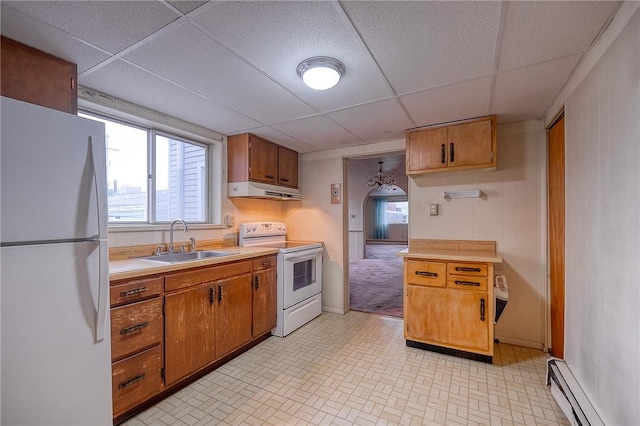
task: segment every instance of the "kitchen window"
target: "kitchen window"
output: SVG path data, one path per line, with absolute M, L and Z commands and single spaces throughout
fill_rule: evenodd
M 109 224 L 144 223 L 152 224 L 169 222 L 178 217 L 190 223 L 207 223 L 209 216 L 209 201 L 210 149 L 208 145 L 146 127 L 116 119 L 84 112 L 80 116 L 105 123 L 107 170 L 108 218 Z

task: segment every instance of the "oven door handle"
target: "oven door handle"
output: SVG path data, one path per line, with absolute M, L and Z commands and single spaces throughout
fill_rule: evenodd
M 302 261 L 312 259 L 317 257 L 322 254 L 324 248 L 320 247 L 319 248 L 297 251 L 299 252 L 285 253 L 283 255 L 283 259 L 287 261 Z

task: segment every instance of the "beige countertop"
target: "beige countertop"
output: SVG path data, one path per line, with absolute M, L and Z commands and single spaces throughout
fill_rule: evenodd
M 227 251 L 235 253 L 227 256 L 225 256 L 184 262 L 170 263 L 164 263 L 146 259 L 134 258 L 123 260 L 109 261 L 109 269 L 110 281 L 135 278 L 148 275 L 159 274 L 183 270 L 193 268 L 214 265 L 278 253 L 278 248 L 252 247 L 225 247 L 214 249 L 217 251 Z
M 494 252 L 480 251 L 441 250 L 429 249 L 411 249 L 407 248 L 397 253 L 397 256 L 402 257 L 422 258 L 427 259 L 450 261 L 488 262 L 493 263 L 502 263 L 502 258 Z

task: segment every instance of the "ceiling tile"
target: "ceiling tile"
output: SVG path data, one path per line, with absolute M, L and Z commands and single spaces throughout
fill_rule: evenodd
M 384 101 L 363 105 L 329 113 L 327 115 L 367 143 L 371 143 L 391 140 L 393 139 L 404 138 L 404 130 L 413 127 L 412 123 L 408 118 L 395 99 L 390 99 Z
M 567 81 L 570 74 L 580 59 L 581 55 L 576 55 L 542 63 L 537 65 L 530 66 L 511 71 L 500 73 L 496 78 L 494 99 L 491 114 L 498 114 L 500 123 L 534 119 L 539 119 Z
M 617 2 L 609 1 L 598 2 L 594 1 L 580 2 L 570 1 L 530 1 L 528 2 L 509 2 L 503 37 L 499 66 L 499 70 L 507 70 L 547 60 L 585 52 L 599 33 L 603 24 L 617 7 Z
M 266 126 L 259 127 L 246 130 L 247 131 L 261 137 L 298 152 L 301 153 L 309 152 L 317 150 L 312 146 L 286 134 L 283 133 L 272 127 Z
M 85 86 L 181 119 L 227 135 L 238 128 L 256 127 L 258 123 L 245 116 L 211 102 L 144 71 L 123 61 L 115 61 L 84 77 L 80 77 L 79 83 Z M 140 85 L 139 81 L 145 81 L 145 85 Z
M 182 12 L 182 13 L 186 14 L 190 12 L 207 3 L 207 1 L 193 1 L 178 0 L 174 1 L 167 1 L 172 5 Z
M 308 144 L 314 148 L 308 152 L 321 150 L 325 149 L 338 148 L 353 145 L 363 144 L 363 142 L 347 131 L 324 116 L 316 116 L 273 125 L 273 127 L 282 132 Z
M 400 99 L 416 123 L 417 127 L 428 125 L 487 115 L 489 111 L 489 107 L 491 87 L 491 77 L 484 77 L 476 79 L 401 96 Z
M 283 85 L 320 111 L 326 111 L 350 105 L 369 102 L 390 97 L 392 94 L 370 55 L 357 38 L 350 24 L 344 21 L 335 2 L 320 1 L 302 2 L 220 2 L 193 19 L 218 39 L 266 72 Z M 296 68 L 301 61 L 313 56 L 330 56 L 343 62 L 346 68 L 345 75 L 334 89 L 318 91 L 308 88 L 297 75 Z
M 236 56 L 190 24 L 185 23 L 128 53 L 123 58 L 203 95 L 211 100 L 228 106 L 232 109 L 243 113 L 262 123 L 276 122 L 311 114 L 316 112 L 280 86 Z
M 402 94 L 484 75 L 491 73 L 494 61 L 496 40 L 500 15 L 501 2 L 433 2 L 429 1 L 409 2 L 367 2 L 353 1 L 341 3 L 397 94 Z
M 112 53 L 116 53 L 148 36 L 179 17 L 178 15 L 163 4 L 155 1 L 122 1 L 116 2 L 106 1 L 22 1 L 10 3 L 13 7 L 42 21 L 57 27 L 70 34 Z
M 22 43 L 53 55 L 57 57 L 76 64 L 79 73 L 91 67 L 108 58 L 109 54 L 85 43 L 57 28 L 32 17 L 11 7 L 15 3 L 5 1 L 0 3 L 1 11 L 1 21 L 2 35 L 12 39 L 18 40 Z

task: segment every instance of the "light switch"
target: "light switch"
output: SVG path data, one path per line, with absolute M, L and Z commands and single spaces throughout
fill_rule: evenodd
M 430 215 L 433 216 L 437 216 L 438 214 L 438 204 L 430 204 Z
M 333 183 L 335 184 L 331 184 L 331 204 L 340 204 L 341 202 L 341 184 L 339 183 Z

